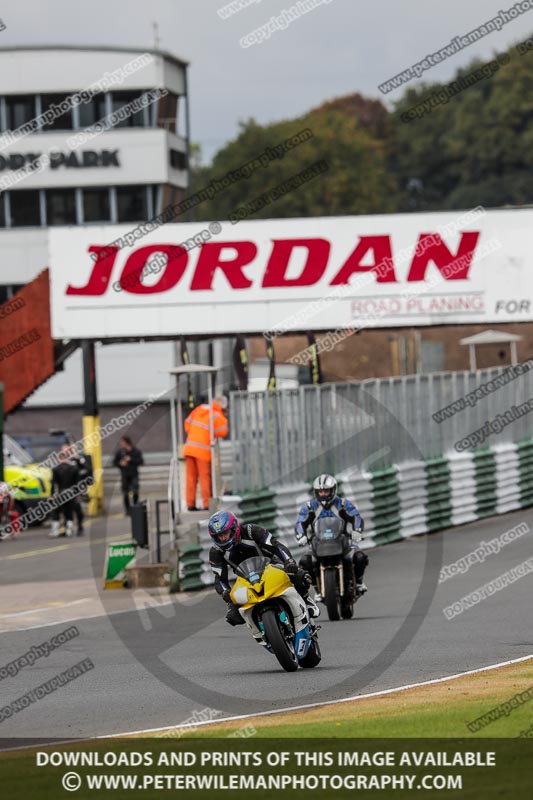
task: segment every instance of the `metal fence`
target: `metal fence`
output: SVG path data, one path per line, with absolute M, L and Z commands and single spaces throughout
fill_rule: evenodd
M 533 362 L 529 361 L 516 368 L 495 368 L 470 372 L 433 373 L 357 382 L 334 383 L 257 393 L 232 392 L 230 405 L 233 448 L 233 491 L 239 493 L 293 481 L 309 480 L 321 470 L 337 473 L 349 467 L 378 468 L 407 460 L 437 456 L 449 452 L 467 451 L 501 442 L 518 441 L 533 434 Z M 437 413 L 455 401 L 458 405 L 439 420 Z M 505 373 L 501 387 L 489 383 Z M 531 414 L 525 405 L 522 413 L 516 409 L 531 399 Z M 507 414 L 506 419 L 497 421 L 497 416 Z

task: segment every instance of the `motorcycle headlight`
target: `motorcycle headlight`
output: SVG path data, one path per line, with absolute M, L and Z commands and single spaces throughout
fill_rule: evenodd
M 232 592 L 233 598 L 236 603 L 240 605 L 246 604 L 248 601 L 248 591 L 247 587 L 243 586 L 239 586 Z

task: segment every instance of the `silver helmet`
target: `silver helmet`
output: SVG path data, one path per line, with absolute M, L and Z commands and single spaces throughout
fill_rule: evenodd
M 337 482 L 333 475 L 323 473 L 316 477 L 313 483 L 313 490 L 318 501 L 326 508 L 330 507 L 337 493 Z

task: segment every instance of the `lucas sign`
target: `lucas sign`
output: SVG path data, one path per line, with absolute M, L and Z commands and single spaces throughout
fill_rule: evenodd
M 129 225 L 49 230 L 53 331 L 54 338 L 88 338 L 265 333 L 272 336 L 288 332 L 361 327 L 378 327 L 530 321 L 533 317 L 533 249 L 530 244 L 533 210 L 488 211 L 479 208 L 466 212 L 250 221 L 233 223 L 188 223 L 163 225 L 141 235 Z
M 127 577 L 125 570 L 126 567 L 133 564 L 136 554 L 136 543 L 107 543 L 106 556 L 104 568 L 104 588 L 120 588 L 126 585 Z

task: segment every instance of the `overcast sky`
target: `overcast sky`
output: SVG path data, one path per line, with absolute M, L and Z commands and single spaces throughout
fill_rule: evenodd
M 228 0 L 32 0 L 1 0 L 0 17 L 7 28 L 0 33 L 0 47 L 30 44 L 80 44 L 149 47 L 154 46 L 153 21 L 159 24 L 160 47 L 190 61 L 190 89 L 192 120 L 192 140 L 201 143 L 205 161 L 238 131 L 238 122 L 252 116 L 262 123 L 293 117 L 331 98 L 357 91 L 389 102 L 402 93 L 400 89 L 384 97 L 376 86 L 446 44 L 455 36 L 466 33 L 515 3 L 511 0 L 448 0 L 445 4 L 422 0 L 327 0 L 283 30 L 276 31 L 265 42 L 243 49 L 238 40 L 292 6 L 292 0 L 260 0 L 225 21 L 216 13 Z M 430 79 L 449 80 L 457 68 L 476 56 L 488 61 L 495 51 L 527 38 L 533 31 L 533 9 L 424 74 Z

